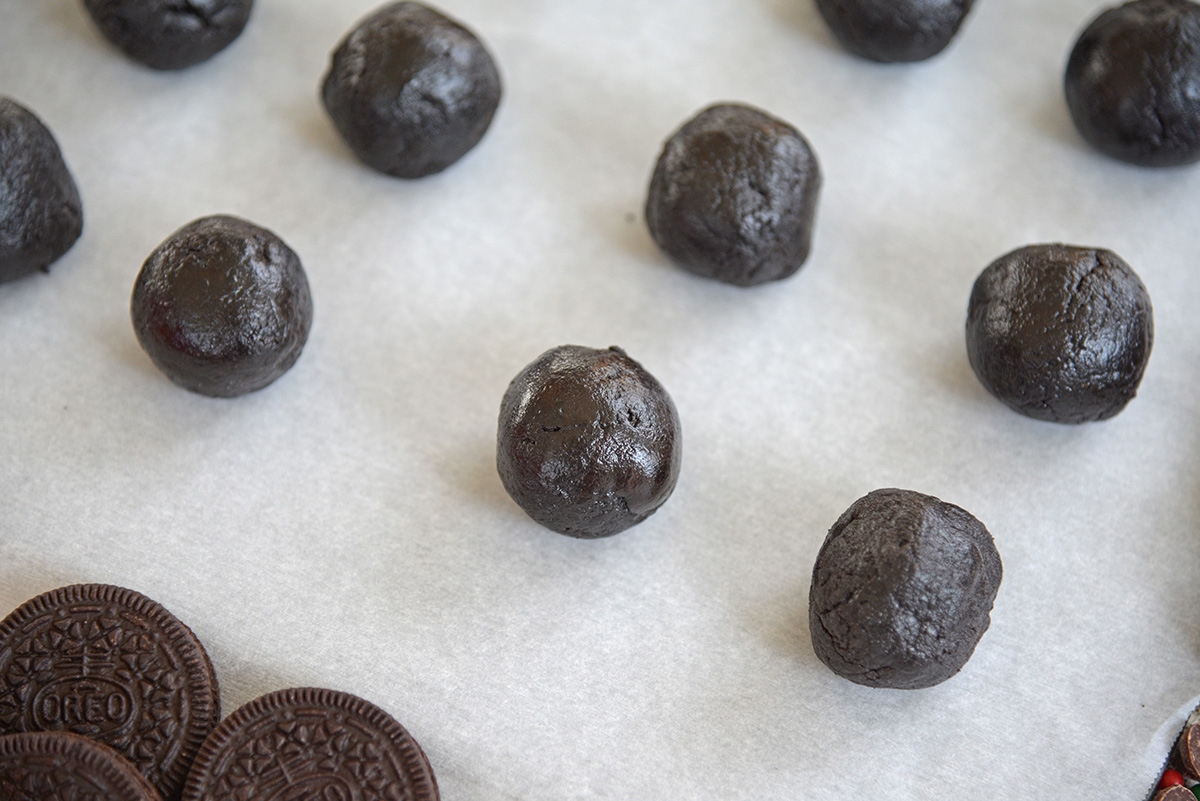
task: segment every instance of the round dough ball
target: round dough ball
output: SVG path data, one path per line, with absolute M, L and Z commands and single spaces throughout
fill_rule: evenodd
M 913 62 L 927 59 L 941 52 L 955 35 L 972 7 L 974 0 L 816 0 L 818 9 L 839 42 L 849 51 L 861 57 L 880 62 Z
M 213 216 L 197 220 L 173 233 L 147 259 L 136 281 L 132 297 L 132 319 L 138 341 L 157 367 L 173 382 L 193 392 L 216 397 L 234 397 L 263 388 L 285 373 L 298 360 L 312 324 L 312 303 L 307 280 L 297 255 L 272 232 L 232 216 Z
M 537 522 L 557 532 L 579 538 L 608 537 L 635 525 L 654 513 L 668 498 L 676 485 L 681 459 L 680 422 L 674 404 L 659 382 L 619 348 L 601 350 L 567 345 L 548 350 L 515 377 L 501 404 L 497 442 L 497 466 L 502 481 L 510 496 Z
M 807 141 L 794 127 L 757 109 L 742 105 L 726 104 L 706 108 L 668 139 L 651 179 L 645 213 L 649 230 L 658 247 L 679 265 L 697 275 L 740 286 L 751 286 L 793 275 L 808 258 L 819 191 L 822 179 L 817 159 Z
M 1080 423 L 1106 419 L 1117 414 L 1135 396 L 1151 352 L 1153 337 L 1152 307 L 1147 290 L 1129 265 L 1111 251 L 1056 244 L 1023 247 L 989 264 L 976 281 L 969 300 L 966 337 L 969 362 L 984 387 L 1005 404 L 1028 417 L 1059 423 Z
M 1171 167 L 1200 161 L 1200 6 L 1188 0 L 1136 0 L 1103 12 L 1083 30 L 1070 56 L 1065 75 L 1066 98 L 1074 123 L 1084 139 L 1103 153 L 1129 163 L 1152 167 Z
M 226 47 L 240 35 L 250 16 L 253 0 L 84 0 L 84 5 L 105 37 L 132 58 L 154 69 L 165 70 L 183 69 L 207 60 Z
M 1002 565 L 991 536 L 982 523 L 966 511 L 934 497 L 907 490 L 881 488 L 856 501 L 830 529 L 814 565 L 809 601 L 810 633 L 815 654 L 835 673 L 856 683 L 873 687 L 920 689 L 941 683 L 961 670 L 990 624 L 990 612 L 1002 578 Z
M 376 170 L 401 178 L 416 178 L 439 172 L 458 160 L 480 141 L 490 124 L 501 98 L 500 76 L 489 53 L 471 31 L 434 10 L 416 2 L 398 2 L 382 7 L 352 30 L 335 51 L 323 87 L 323 102 L 337 130 L 359 159 Z
M 69 250 L 81 234 L 83 221 L 80 195 L 55 139 L 43 123 L 30 111 L 9 98 L 0 97 L 0 283 L 40 270 L 48 270 L 49 266 Z

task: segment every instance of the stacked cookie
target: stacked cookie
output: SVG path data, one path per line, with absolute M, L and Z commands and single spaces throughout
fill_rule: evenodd
M 439 797 L 433 771 L 416 741 L 386 712 L 355 696 L 330 690 L 289 688 L 253 700 L 221 723 L 217 677 L 205 650 L 190 629 L 159 604 L 132 590 L 92 583 L 59 588 L 26 602 L 0 623 L 0 797 L 17 801 L 102 798 L 106 801 L 163 801 L 268 798 L 300 787 L 320 798 L 374 797 L 434 801 Z

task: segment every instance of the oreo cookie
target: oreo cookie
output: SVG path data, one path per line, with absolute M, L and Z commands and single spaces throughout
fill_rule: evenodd
M 126 756 L 167 801 L 178 797 L 193 758 L 220 718 L 217 679 L 202 645 L 188 628 L 159 604 L 132 590 L 91 583 L 60 588 L 25 602 L 0 623 L 0 733 L 68 731 L 99 741 Z
M 82 736 L 66 732 L 39 732 L 0 736 L 0 798 L 9 801 L 159 801 L 159 796 L 132 764 L 108 747 Z
M 326 689 L 298 688 L 276 691 L 249 702 L 225 719 L 204 743 L 189 776 L 183 796 L 184 801 L 291 801 L 295 799 L 386 799 L 390 801 L 437 801 L 439 794 L 432 768 L 418 744 L 393 717 L 371 703 L 350 694 Z

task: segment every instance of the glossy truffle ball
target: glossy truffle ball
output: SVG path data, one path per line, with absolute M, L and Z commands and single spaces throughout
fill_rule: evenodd
M 43 270 L 69 250 L 81 234 L 83 220 L 80 195 L 53 135 L 33 113 L 8 98 L 0 97 L 0 282 L 11 280 L 39 270 Z
M 955 35 L 973 5 L 974 0 L 816 0 L 817 7 L 837 39 L 847 50 L 861 57 L 880 62 L 913 62 L 927 59 L 941 52 Z
M 500 101 L 501 79 L 490 54 L 471 31 L 424 5 L 413 2 L 397 2 L 383 7 L 359 24 L 337 48 L 323 86 L 323 102 L 334 125 L 358 158 L 373 169 L 401 178 L 416 178 L 439 172 L 458 160 L 478 143 L 489 126 Z
M 150 67 L 161 70 L 183 69 L 207 60 L 226 47 L 240 35 L 250 16 L 252 0 L 84 0 L 84 4 L 105 37 L 132 58 Z
M 1002 566 L 992 538 L 981 522 L 963 509 L 927 495 L 901 489 L 881 489 L 856 501 L 830 529 L 814 565 L 809 601 L 810 633 L 815 654 L 835 673 L 854 682 L 873 687 L 920 689 L 938 684 L 962 670 L 990 623 L 990 612 L 1001 581 Z
M 809 255 L 821 176 L 817 158 L 807 142 L 794 127 L 759 110 L 743 105 L 715 105 L 701 112 L 667 140 L 650 182 L 645 214 L 650 233 L 660 249 L 682 267 L 698 275 L 738 286 L 751 286 L 788 277 L 800 268 Z
M 1142 166 L 1165 167 L 1189 164 L 1200 160 L 1200 6 L 1188 0 L 1137 0 L 1103 12 L 1081 34 L 1070 56 L 1065 75 L 1066 99 L 1075 125 L 1083 137 L 1098 150 L 1117 159 Z
M 175 232 L 150 255 L 137 278 L 132 297 L 132 318 L 138 341 L 158 368 L 175 383 L 194 392 L 215 397 L 235 397 L 267 386 L 288 370 L 300 356 L 312 323 L 312 304 L 307 280 L 297 255 L 273 233 L 241 219 L 225 216 L 201 218 Z
M 1151 351 L 1153 336 L 1152 306 L 1146 289 L 1129 265 L 1111 251 L 1055 244 L 1030 246 L 1013 251 L 990 264 L 977 279 L 970 296 L 966 329 L 969 362 L 984 387 L 1001 401 L 1022 414 L 1041 420 L 1063 423 L 1081 423 L 1113 417 L 1136 395 Z
M 497 442 L 497 466 L 502 481 L 510 496 L 539 524 L 579 539 L 611 536 L 644 520 L 664 503 L 675 487 L 680 467 L 680 422 L 671 398 L 657 380 L 619 348 L 600 350 L 577 346 L 560 346 L 541 355 L 512 381 L 501 403 Z

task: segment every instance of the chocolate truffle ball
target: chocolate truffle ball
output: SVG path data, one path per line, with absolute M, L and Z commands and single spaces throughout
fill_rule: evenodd
M 990 612 L 1001 581 L 1002 565 L 991 536 L 982 523 L 962 508 L 910 490 L 880 489 L 858 500 L 842 515 L 827 534 L 814 566 L 809 601 L 810 633 L 815 654 L 835 673 L 856 683 L 874 687 L 917 689 L 934 686 L 961 671 L 990 623 Z
M 273 382 L 296 362 L 306 341 L 312 322 L 312 304 L 307 280 L 297 255 L 273 233 L 236 217 L 214 216 L 197 220 L 173 233 L 147 259 L 136 281 L 132 297 L 132 318 L 138 341 L 156 365 L 169 379 L 188 390 L 215 397 L 232 397 L 255 391 Z
M 1080 423 L 1106 419 L 1118 413 L 1136 394 L 1150 354 L 1153 337 L 1152 306 L 1145 286 L 1127 263 L 1108 250 L 1054 244 L 1023 247 L 989 264 L 976 281 L 969 300 L 966 334 L 969 362 L 985 388 L 1012 409 L 1036 419 L 1062 423 Z
M 785 278 L 796 272 L 808 257 L 821 177 L 818 161 L 810 146 L 794 127 L 761 111 L 744 105 L 726 104 L 706 108 L 667 140 L 650 182 L 645 216 L 651 234 L 658 247 L 679 265 L 697 275 L 744 287 Z
M 973 5 L 974 0 L 816 0 L 817 7 L 837 39 L 847 50 L 861 57 L 880 62 L 913 62 L 927 59 L 939 53 L 949 44 Z
M 439 172 L 458 160 L 480 141 L 490 124 L 500 100 L 501 80 L 490 54 L 471 31 L 434 10 L 416 2 L 396 2 L 380 8 L 351 31 L 336 50 L 323 87 L 324 104 L 337 130 L 359 159 L 376 170 L 401 178 L 416 178 Z
M 150 67 L 161 70 L 176 70 L 186 68 L 207 60 L 226 47 L 240 35 L 250 16 L 252 0 L 84 0 L 84 5 L 105 37 L 132 58 Z
M 52 134 L 34 114 L 10 99 L 0 96 L 0 282 L 11 280 L 38 270 L 48 270 L 50 264 L 66 253 L 80 236 L 83 221 L 80 194 Z
M 1132 164 L 1153 167 L 1171 167 L 1200 161 L 1200 6 L 1188 0 L 1136 0 L 1103 12 L 1083 30 L 1070 56 L 1065 75 L 1066 98 L 1074 123 L 1085 140 L 1105 154 Z
M 619 348 L 600 350 L 577 346 L 559 346 L 541 355 L 512 381 L 501 403 L 497 442 L 497 466 L 502 481 L 510 496 L 537 522 L 560 533 L 579 538 L 609 537 L 646 519 L 664 503 L 675 487 L 680 467 L 680 422 L 671 398 L 657 380 Z

